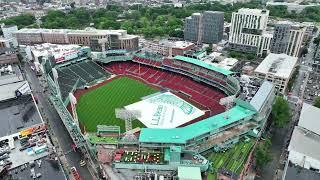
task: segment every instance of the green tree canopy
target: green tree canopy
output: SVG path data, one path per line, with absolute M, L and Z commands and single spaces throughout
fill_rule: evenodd
M 19 29 L 20 28 L 21 28 L 34 24 L 35 22 L 35 17 L 31 14 L 24 14 L 17 16 L 8 18 L 1 20 L 0 19 L 0 24 L 3 23 L 7 25 L 17 25 Z
M 278 128 L 281 128 L 285 126 L 289 121 L 291 117 L 289 103 L 288 105 L 288 101 L 283 98 L 284 97 L 277 96 L 274 104 L 272 107 L 272 117 L 273 125 Z
M 263 4 L 260 1 L 254 0 L 253 1 L 244 3 L 222 4 L 218 2 L 194 3 L 187 6 L 179 7 L 175 7 L 167 5 L 163 5 L 159 7 L 153 7 L 142 5 L 138 5 L 127 7 L 116 5 L 108 5 L 104 8 L 94 9 L 78 8 L 74 8 L 69 12 L 65 13 L 62 11 L 54 10 L 50 10 L 47 15 L 42 18 L 42 28 L 59 28 L 82 29 L 94 23 L 94 28 L 107 29 L 115 29 L 124 28 L 130 33 L 141 34 L 147 37 L 164 36 L 183 37 L 183 19 L 195 12 L 212 11 L 223 11 L 226 21 L 230 22 L 232 13 L 241 8 L 265 8 Z M 320 10 L 319 6 L 305 8 L 301 13 L 293 13 L 288 11 L 286 6 L 266 6 L 270 11 L 270 16 L 282 18 L 287 18 L 299 21 L 307 21 L 320 22 Z M 35 27 L 35 18 L 31 15 L 22 15 L 2 20 L 0 22 L 7 24 L 15 24 L 19 26 L 19 28 L 26 27 Z M 250 55 L 243 58 L 252 59 L 255 57 Z
M 266 141 L 262 142 L 261 142 L 257 145 L 255 150 L 254 153 L 255 164 L 258 169 L 260 169 L 262 168 L 269 163 L 272 159 L 271 153 L 269 149 L 270 149 L 271 143 L 271 142 L 268 138 Z
M 314 106 L 320 108 L 320 97 L 316 97 L 315 99 Z

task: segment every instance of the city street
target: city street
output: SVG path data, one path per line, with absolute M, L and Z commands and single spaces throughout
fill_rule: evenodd
M 291 135 L 294 128 L 298 121 L 302 103 L 303 101 L 303 94 L 306 87 L 309 74 L 310 70 L 312 72 L 311 65 L 313 61 L 313 56 L 315 49 L 312 38 L 308 51 L 305 57 L 300 58 L 298 62 L 300 67 L 299 72 L 296 78 L 292 88 L 291 95 L 287 97 L 292 114 L 291 120 L 286 127 L 282 128 L 273 128 L 270 133 L 271 133 L 271 140 L 272 144 L 271 148 L 271 152 L 273 159 L 270 163 L 265 166 L 262 171 L 260 176 L 255 179 L 261 179 L 266 180 L 273 179 L 277 179 L 281 178 L 281 173 L 277 173 L 282 171 L 283 167 L 283 163 L 286 158 L 286 151 L 288 146 L 290 142 Z M 319 30 L 314 36 L 314 37 L 318 37 Z
M 47 95 L 43 93 L 43 89 L 38 78 L 35 74 L 35 72 L 31 70 L 30 66 L 26 64 L 23 68 L 34 94 L 38 99 L 38 103 L 40 111 L 44 113 L 48 120 L 48 124 L 53 132 L 54 136 L 58 141 L 61 149 L 65 156 L 70 167 L 75 166 L 79 172 L 82 179 L 88 180 L 93 179 L 89 171 L 85 166 L 81 168 L 79 163 L 82 158 L 80 153 L 73 151 L 71 147 L 72 143 L 72 139 L 70 137 L 68 132 L 59 116 L 53 106 L 49 103 Z

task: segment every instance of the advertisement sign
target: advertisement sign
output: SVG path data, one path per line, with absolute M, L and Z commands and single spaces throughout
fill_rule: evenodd
M 55 58 L 55 62 L 57 63 L 65 61 L 65 58 L 62 56 L 63 57 Z
M 67 52 L 63 54 L 64 56 L 65 61 L 73 59 L 78 57 L 78 55 L 79 51 L 77 50 L 74 50 Z
M 45 131 L 47 128 L 47 124 L 37 124 L 39 125 L 35 125 L 29 128 L 25 129 L 21 131 L 20 132 L 20 136 L 25 137 L 23 136 L 28 136 L 28 135 L 43 131 Z
M 78 50 L 72 50 L 70 51 L 64 52 L 64 53 L 56 57 L 55 56 L 55 61 L 56 63 L 60 63 L 66 61 L 77 58 L 79 53 L 81 52 Z

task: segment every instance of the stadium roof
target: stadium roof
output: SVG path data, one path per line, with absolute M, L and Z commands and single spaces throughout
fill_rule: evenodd
M 189 63 L 197 65 L 211 70 L 221 73 L 225 75 L 229 75 L 234 73 L 233 72 L 225 69 L 219 68 L 217 67 L 200 60 L 196 59 L 183 56 L 175 56 L 174 58 L 178 60 L 184 61 Z
M 189 167 L 179 166 L 178 169 L 178 175 L 179 179 L 197 180 L 201 180 L 202 179 L 201 174 L 200 167 Z
M 272 91 L 273 85 L 272 83 L 268 81 L 264 81 L 259 89 L 255 95 L 250 102 L 250 103 L 258 112 L 261 109 L 264 103 L 267 99 L 267 98 Z
M 179 128 L 167 129 L 143 128 L 142 128 L 139 139 L 139 142 L 158 143 L 166 143 L 185 144 L 187 140 L 197 137 L 201 135 L 215 130 L 247 117 L 254 115 L 256 112 L 243 107 L 238 105 L 226 112 L 208 118 L 193 124 L 183 127 Z M 226 114 L 229 118 L 227 119 L 225 118 Z
M 315 133 L 319 135 L 320 135 L 320 123 L 319 119 L 320 115 L 320 108 L 310 105 L 306 103 L 303 103 L 303 104 L 299 120 L 298 126 L 302 127 Z

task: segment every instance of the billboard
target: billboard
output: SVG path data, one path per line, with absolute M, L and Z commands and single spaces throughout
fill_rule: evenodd
M 36 125 L 35 125 L 29 128 L 23 130 L 19 132 L 20 136 L 25 137 L 23 136 L 28 136 L 28 135 L 43 131 L 47 130 L 47 124 L 38 124 Z
M 66 52 L 63 54 L 65 61 L 73 59 L 78 57 L 78 55 L 79 51 L 77 50 L 71 50 L 73 51 Z
M 58 63 L 65 61 L 65 59 L 62 55 L 62 57 L 55 58 L 55 62 Z
M 77 58 L 80 55 L 77 55 L 81 52 L 78 50 L 70 50 L 58 55 L 55 55 L 55 62 L 58 63 L 59 63 L 70 60 Z
M 136 118 L 139 120 L 148 128 L 175 128 L 188 122 L 201 116 L 205 114 L 205 112 L 201 110 L 189 103 L 177 96 L 169 92 L 164 93 L 160 94 L 144 99 L 141 101 L 125 106 L 125 109 L 132 111 L 136 110 L 141 112 L 141 116 Z

